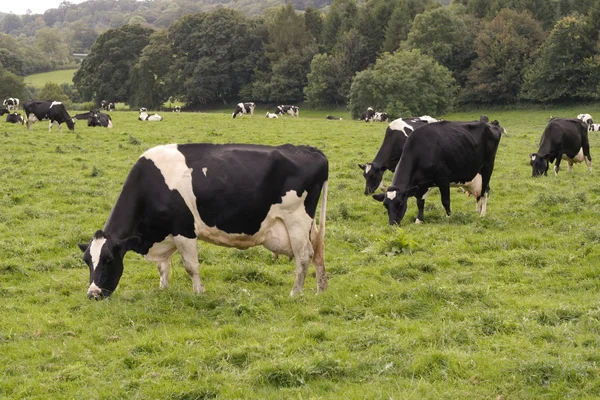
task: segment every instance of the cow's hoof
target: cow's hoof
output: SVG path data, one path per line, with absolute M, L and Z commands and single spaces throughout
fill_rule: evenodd
M 423 224 L 423 221 L 418 218 L 415 220 L 415 224 Z

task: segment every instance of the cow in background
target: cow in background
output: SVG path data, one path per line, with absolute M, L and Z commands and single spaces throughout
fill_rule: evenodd
M 54 123 L 58 124 L 60 133 L 62 130 L 62 123 L 66 123 L 69 130 L 73 131 L 76 120 L 68 114 L 64 105 L 62 102 L 52 101 L 31 101 L 23 104 L 23 108 L 25 112 L 25 116 L 28 129 L 32 130 L 32 124 L 38 121 L 49 120 L 49 132 L 51 132 L 53 124 Z
M 549 122 L 542 135 L 538 151 L 530 155 L 530 164 L 532 167 L 532 177 L 536 177 L 542 175 L 547 175 L 547 171 L 550 163 L 555 162 L 554 171 L 557 176 L 560 165 L 562 159 L 568 161 L 568 172 L 572 172 L 572 167 L 574 163 L 580 163 L 585 161 L 591 172 L 592 166 L 588 136 L 588 125 L 583 119 L 563 118 L 552 118 Z
M 147 109 L 145 108 L 140 108 L 140 113 L 138 119 L 138 120 L 143 121 L 162 121 L 163 119 L 160 115 L 156 114 L 148 114 Z
M 329 115 L 328 114 L 325 118 L 329 120 L 342 120 L 342 118 L 341 117 L 337 117 Z
M 106 114 L 96 111 L 91 111 L 86 124 L 90 127 L 98 127 L 96 126 L 102 127 L 113 128 L 112 120 L 110 115 Z
M 3 101 L 3 106 L 5 106 L 9 111 L 14 110 L 18 110 L 19 100 L 18 98 L 8 98 Z
M 428 116 L 419 117 L 401 118 L 392 121 L 387 127 L 383 141 L 373 161 L 363 164 L 357 164 L 362 171 L 366 182 L 364 193 L 365 195 L 373 193 L 378 188 L 382 181 L 384 173 L 387 170 L 394 172 L 402 154 L 404 146 L 408 137 L 415 129 L 432 122 L 437 122 L 437 120 Z
M 236 118 L 236 116 L 245 114 L 249 114 L 252 118 L 254 113 L 255 107 L 255 103 L 251 102 L 247 103 L 237 103 L 236 108 L 232 114 L 232 118 Z
M 109 102 L 105 100 L 102 100 L 100 105 L 100 109 L 104 111 L 108 111 L 115 110 L 115 106 L 114 102 Z
M 589 131 L 600 131 L 600 124 L 591 124 L 589 127 Z
M 385 193 L 373 195 L 374 199 L 382 202 L 387 210 L 390 224 L 400 224 L 406 212 L 408 197 L 416 197 L 418 209 L 417 224 L 424 221 L 423 215 L 426 195 L 432 187 L 438 187 L 441 195 L 441 200 L 447 216 L 451 216 L 450 201 L 450 186 L 460 186 L 475 197 L 477 201 L 476 211 L 483 217 L 486 213 L 487 201 L 490 189 L 489 184 L 499 143 L 504 130 L 496 120 L 491 123 L 475 122 L 459 122 L 441 121 L 437 123 L 425 125 L 414 131 L 408 138 L 404 147 L 403 154 L 398 164 L 391 184 Z
M 275 110 L 275 114 L 282 114 L 280 115 L 286 114 L 295 117 L 299 117 L 299 107 L 295 106 L 287 105 L 278 105 Z
M 13 123 L 20 123 L 22 126 L 24 123 L 24 119 L 19 113 L 15 112 L 13 113 L 9 113 L 6 118 L 6 122 Z
M 266 114 L 266 118 L 275 119 L 279 118 L 278 117 L 278 115 L 274 113 L 271 113 L 267 111 Z
M 179 106 L 175 106 L 173 110 L 173 112 L 180 113 L 181 111 L 181 107 Z
M 593 124 L 593 119 L 591 115 L 589 114 L 579 114 L 576 118 L 583 121 L 588 125 L 588 129 L 589 131 L 589 127 Z

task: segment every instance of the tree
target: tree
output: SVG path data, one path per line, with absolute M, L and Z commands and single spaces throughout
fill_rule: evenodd
M 261 21 L 248 19 L 239 12 L 227 8 L 213 13 L 200 13 L 187 15 L 173 24 L 167 32 L 173 48 L 173 58 L 167 80 L 169 96 L 182 98 L 190 105 L 199 105 L 218 101 L 225 103 L 231 100 L 237 100 L 240 92 L 244 87 L 252 82 L 256 69 L 267 68 L 261 43 L 267 38 Z
M 316 107 L 337 104 L 345 99 L 340 97 L 337 92 L 338 80 L 337 66 L 333 56 L 326 54 L 316 54 L 311 62 L 311 66 L 310 71 L 307 77 L 308 83 L 304 89 L 304 93 L 308 102 L 311 107 Z
M 456 83 L 449 70 L 428 56 L 422 54 L 416 50 L 406 51 L 400 50 L 392 55 L 386 53 L 377 61 L 373 67 L 359 73 L 354 78 L 351 86 L 349 107 L 352 115 L 355 119 L 370 106 L 378 110 L 386 111 L 393 118 L 427 114 L 436 116 L 442 114 L 450 109 L 456 93 Z
M 520 96 L 524 99 L 544 102 L 574 99 L 597 99 L 599 95 L 596 89 L 599 72 L 598 61 L 594 39 L 596 34 L 584 18 L 569 16 L 557 22 L 550 34 L 541 47 L 539 57 L 526 73 Z
M 338 37 L 342 32 L 345 32 L 356 26 L 358 13 L 358 8 L 356 0 L 334 0 L 326 17 L 324 22 L 322 34 L 322 42 L 327 50 L 331 50 L 335 45 L 337 43 Z
M 44 100 L 53 101 L 68 102 L 69 98 L 67 94 L 66 95 L 61 87 L 58 83 L 50 82 L 46 82 L 44 86 L 39 90 L 38 94 L 38 98 Z
M 450 70 L 457 81 L 462 85 L 466 80 L 466 71 L 475 57 L 474 41 L 477 34 L 478 25 L 475 19 L 464 13 L 464 7 L 456 6 L 437 8 L 420 14 L 415 17 L 412 28 L 405 43 L 401 47 L 405 49 L 419 49 L 422 53 L 430 56 Z
M 82 62 L 73 79 L 74 84 L 86 100 L 94 99 L 97 104 L 104 99 L 116 102 L 120 101 L 127 102 L 131 91 L 131 70 L 136 63 L 142 50 L 148 45 L 152 30 L 138 25 L 126 25 L 116 29 L 111 29 L 100 35 L 91 49 L 89 54 Z
M 0 98 L 5 99 L 11 97 L 15 97 L 21 99 L 21 100 L 26 98 L 26 87 L 23 78 L 9 71 L 4 68 L 0 61 L 0 82 L 3 82 L 0 86 Z
M 463 97 L 465 101 L 491 103 L 512 103 L 516 101 L 522 85 L 524 72 L 534 60 L 537 50 L 544 38 L 544 32 L 540 23 L 533 19 L 528 12 L 520 13 L 509 9 L 505 9 L 483 28 L 477 38 L 476 45 L 477 58 L 474 62 L 468 74 L 468 79 Z
M 320 11 L 313 7 L 307 7 L 304 14 L 305 24 L 306 28 L 317 42 L 320 42 L 323 28 L 324 21 Z

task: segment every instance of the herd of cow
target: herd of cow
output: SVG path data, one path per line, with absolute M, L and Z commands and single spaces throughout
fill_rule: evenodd
M 119 196 L 102 230 L 97 231 L 90 242 L 79 245 L 90 271 L 88 298 L 97 299 L 110 296 L 117 286 L 123 272 L 123 258 L 131 250 L 158 264 L 161 289 L 168 286 L 171 257 L 177 250 L 192 281 L 194 294 L 205 292 L 200 279 L 197 246 L 197 239 L 218 245 L 243 249 L 261 245 L 277 256 L 283 254 L 295 260 L 296 277 L 290 295 L 302 292 L 309 264 L 315 264 L 318 292 L 328 288 L 324 262 L 324 241 L 328 180 L 328 160 L 321 150 L 310 146 L 233 144 L 172 144 L 152 148 L 141 155 L 130 171 Z M 381 145 L 373 160 L 359 165 L 366 182 L 364 194 L 370 194 L 386 208 L 390 224 L 400 224 L 406 214 L 408 197 L 416 197 L 418 211 L 415 223 L 423 223 L 425 198 L 432 188 L 438 188 L 446 215 L 451 216 L 450 187 L 458 186 L 476 199 L 476 212 L 485 216 L 496 154 L 504 130 L 497 121 L 491 121 L 483 114 L 479 120 L 467 122 L 444 121 L 427 116 L 396 119 L 388 125 Z M 591 170 L 588 130 L 596 129 L 590 114 L 581 114 L 574 118 L 551 118 L 543 132 L 537 152 L 530 154 L 532 176 L 546 175 L 550 164 L 554 162 L 554 173 L 558 174 L 561 160 L 567 161 L 569 173 L 574 163 L 585 162 Z M 72 131 L 75 119 L 87 119 L 90 126 L 113 126 L 110 116 L 97 110 L 70 117 L 62 103 L 36 101 L 23 104 L 28 126 L 38 120 L 49 119 L 51 124 L 64 122 Z M 254 113 L 255 103 L 239 103 L 231 117 Z M 298 106 L 278 106 L 274 115 L 298 116 Z M 163 120 L 142 107 L 139 120 Z M 381 185 L 385 170 L 394 172 L 390 186 Z M 374 120 L 376 113 L 370 107 L 365 118 Z M 315 221 L 319 199 L 321 203 L 318 227 Z M 11 107 L 9 112 L 18 107 L 18 99 Z M 106 103 L 103 110 L 113 109 Z

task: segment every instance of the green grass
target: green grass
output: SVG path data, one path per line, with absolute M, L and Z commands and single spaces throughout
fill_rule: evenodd
M 600 116 L 600 107 L 487 112 L 508 130 L 499 146 L 486 218 L 476 216 L 474 199 L 452 190 L 452 218 L 446 218 L 436 192 L 427 199 L 424 224 L 415 226 L 416 204 L 412 199 L 402 227 L 390 227 L 382 204 L 362 195 L 365 182 L 356 163 L 373 160 L 387 124 L 323 120 L 331 112 L 301 111 L 301 118 L 266 119 L 258 109 L 254 118 L 230 118 L 231 110 L 211 113 L 164 113 L 164 122 L 140 123 L 135 112 L 113 112 L 114 130 L 77 125 L 76 132 L 48 133 L 46 123 L 35 124 L 32 132 L 21 126 L 0 124 L 0 364 L 0 398 L 179 399 L 390 399 L 532 399 L 599 398 L 600 268 L 600 183 L 598 172 L 588 173 L 583 165 L 575 165 L 574 172 L 533 179 L 528 162 L 550 115 L 574 116 L 584 111 Z M 295 266 L 283 256 L 274 262 L 271 253 L 261 247 L 240 251 L 199 242 L 200 272 L 207 294 L 195 297 L 180 259 L 174 256 L 169 289 L 160 291 L 157 267 L 136 254 L 127 254 L 122 281 L 109 302 L 86 300 L 89 273 L 76 246 L 102 227 L 132 165 L 143 151 L 155 145 L 174 142 L 307 143 L 321 148 L 331 161 L 325 258 L 330 290 L 318 296 L 312 267 L 302 296 L 290 298 Z M 451 120 L 478 119 L 483 110 L 443 116 Z M 590 133 L 592 159 L 600 155 L 600 137 Z
M 29 75 L 24 78 L 25 84 L 28 86 L 32 86 L 39 89 L 43 87 L 46 83 L 50 82 L 60 84 L 64 83 L 73 84 L 72 79 L 77 69 L 72 69 L 70 70 L 60 70 L 49 72 Z

